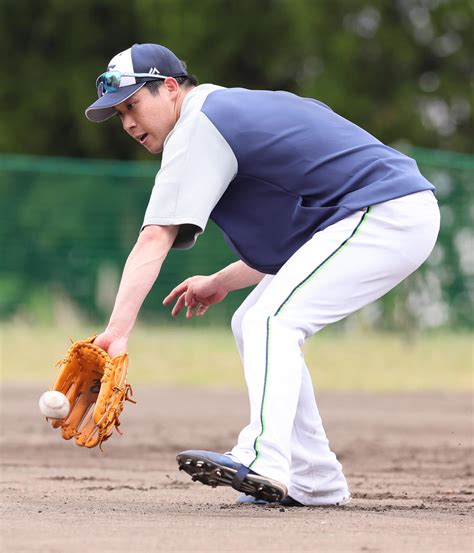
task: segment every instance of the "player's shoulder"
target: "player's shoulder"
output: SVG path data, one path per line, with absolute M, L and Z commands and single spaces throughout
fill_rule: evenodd
M 210 95 L 218 91 L 226 90 L 224 87 L 208 83 L 206 84 L 202 84 L 195 87 L 187 93 L 183 101 L 181 112 L 181 118 L 187 119 L 200 112 L 204 103 Z
M 309 104 L 331 110 L 328 106 L 317 100 L 308 98 L 304 98 L 293 93 L 285 91 L 261 90 L 249 89 L 241 87 L 233 87 L 229 88 L 212 84 L 204 84 L 196 87 L 187 94 L 183 103 L 181 118 L 183 122 L 197 116 L 201 113 L 210 116 L 222 114 L 228 117 L 244 112 L 247 117 L 254 118 L 264 111 L 301 108 Z
M 247 89 L 247 88 L 236 87 L 234 88 L 220 88 L 210 93 L 206 98 L 201 107 L 201 111 L 212 118 L 222 116 L 227 118 L 235 116 L 243 116 L 247 119 L 259 118 L 265 113 L 305 112 L 309 108 L 321 108 L 325 111 L 332 111 L 330 107 L 320 101 L 315 99 L 302 97 L 291 92 L 279 90 Z

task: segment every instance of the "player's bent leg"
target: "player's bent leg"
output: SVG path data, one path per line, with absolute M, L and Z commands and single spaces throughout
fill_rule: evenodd
M 282 310 L 311 272 L 320 265 L 356 230 L 366 213 L 358 213 L 333 226 L 329 236 L 315 248 L 308 242 L 291 258 L 274 278 L 256 303 L 244 316 L 242 327 L 244 347 L 244 363 L 251 407 L 251 419 L 249 425 L 240 432 L 238 444 L 231 452 L 243 463 L 288 485 L 290 481 L 291 437 L 299 398 L 304 361 L 300 350 L 305 338 L 316 330 L 311 328 L 312 322 L 320 317 L 312 309 L 308 310 L 304 304 L 296 311 Z
M 317 234 L 298 251 L 277 274 L 256 303 L 245 315 L 243 323 L 244 358 L 251 405 L 251 422 L 239 435 L 239 442 L 232 452 L 241 461 L 261 474 L 265 474 L 288 484 L 290 480 L 291 433 L 296 414 L 304 364 L 301 355 L 300 347 L 305 339 L 325 326 L 342 318 L 382 296 L 412 272 L 426 259 L 434 245 L 439 227 L 439 212 L 433 194 L 426 192 L 377 205 L 365 212 L 359 212 Z M 317 478 L 313 489 L 318 489 Z
M 299 404 L 309 394 L 314 406 L 314 410 L 302 409 L 297 410 L 298 425 L 294 425 L 291 445 L 292 457 L 289 495 L 284 499 L 284 506 L 302 506 L 302 504 L 294 499 L 290 494 L 301 495 L 297 492 L 302 491 L 311 496 L 305 504 L 332 504 L 336 505 L 347 504 L 350 496 L 347 488 L 347 484 L 340 464 L 330 449 L 314 398 L 311 380 L 306 367 L 304 367 L 303 380 L 300 392 Z M 234 336 L 242 361 L 244 361 L 242 323 L 246 313 L 255 304 L 274 277 L 268 274 L 244 301 L 233 316 L 231 325 Z M 305 484 L 308 474 L 308 466 L 311 473 L 315 470 L 324 475 L 325 485 L 322 481 L 318 486 L 318 494 L 314 496 L 314 490 L 305 489 Z M 236 504 L 248 504 L 265 505 L 267 501 L 242 493 L 236 500 Z M 304 445 L 300 447 L 300 441 L 304 441 L 306 436 L 311 440 L 311 463 L 305 462 L 308 458 L 308 452 Z
M 288 494 L 280 503 L 286 506 L 344 506 L 350 502 L 350 494 L 346 479 L 343 473 L 342 466 L 330 448 L 319 412 L 317 407 L 310 375 L 304 366 L 300 391 L 291 439 L 291 450 L 290 483 Z M 251 504 L 259 505 L 268 503 L 243 494 L 236 499 L 236 504 Z
M 264 474 L 289 486 L 290 480 L 291 449 L 290 445 L 293 423 L 296 412 L 301 383 L 302 363 L 300 348 L 304 340 L 304 335 L 296 325 L 287 325 L 283 319 L 274 319 L 260 301 L 245 313 L 242 328 L 244 343 L 244 365 L 251 409 L 250 424 L 242 430 L 239 436 L 238 445 L 231 451 L 239 460 L 260 474 Z M 265 297 L 269 287 L 263 294 L 261 300 Z

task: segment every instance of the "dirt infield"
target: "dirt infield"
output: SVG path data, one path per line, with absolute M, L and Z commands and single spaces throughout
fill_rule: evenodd
M 105 452 L 83 449 L 62 440 L 38 413 L 37 402 L 41 387 L 9 384 L 1 388 L 1 550 L 7 552 L 99 552 L 202 551 L 225 552 L 241 551 L 388 552 L 464 552 L 473 551 L 472 512 L 474 490 L 472 456 L 472 403 L 469 394 L 408 394 L 318 393 L 320 407 L 331 443 L 344 466 L 354 499 L 349 506 L 338 508 L 290 508 L 234 505 L 235 492 L 229 488 L 207 488 L 177 471 L 174 457 L 180 450 L 194 448 L 226 451 L 247 419 L 246 395 L 236 391 L 210 390 L 169 390 L 145 388 L 134 390 L 138 405 L 129 404 L 122 419 L 125 436 L 115 436 L 104 445 Z

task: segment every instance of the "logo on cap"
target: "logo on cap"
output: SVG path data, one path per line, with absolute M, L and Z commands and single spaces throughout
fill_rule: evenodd
M 153 75 L 154 74 L 161 74 L 161 73 L 156 67 L 152 67 L 151 69 L 150 67 L 149 73 Z

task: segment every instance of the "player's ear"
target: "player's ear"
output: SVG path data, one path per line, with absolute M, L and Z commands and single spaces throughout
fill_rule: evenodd
M 175 78 L 171 77 L 168 77 L 164 80 L 163 85 L 166 89 L 170 95 L 176 95 L 179 90 L 179 85 Z

